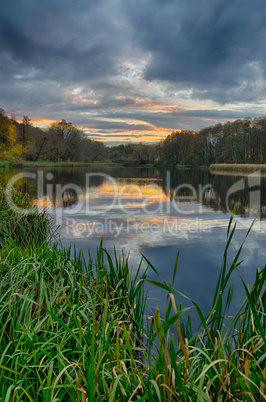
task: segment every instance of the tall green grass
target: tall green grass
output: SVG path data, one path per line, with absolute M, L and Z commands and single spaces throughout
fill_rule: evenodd
M 234 292 L 230 280 L 231 274 L 238 268 L 242 245 L 233 262 L 228 264 L 228 252 L 236 228 L 232 218 L 229 224 L 223 261 L 210 312 L 205 316 L 198 305 L 191 300 L 191 308 L 196 310 L 200 319 L 199 331 L 193 333 L 188 310 L 177 304 L 176 296 L 187 298 L 174 287 L 174 281 L 178 271 L 178 256 L 173 268 L 173 276 L 168 282 L 148 280 L 147 269 L 158 272 L 145 257 L 133 272 L 126 255 L 110 257 L 100 244 L 95 261 L 74 250 L 72 259 L 70 249 L 63 249 L 43 241 L 45 231 L 35 222 L 35 231 L 39 227 L 42 234 L 40 242 L 31 247 L 21 239 L 22 229 L 14 238 L 11 230 L 5 232 L 0 253 L 0 400 L 5 401 L 214 401 L 261 401 L 266 399 L 266 318 L 265 313 L 266 295 L 265 290 L 266 268 L 257 271 L 253 286 L 249 287 L 243 282 L 246 297 L 235 317 L 228 317 L 230 306 L 234 301 Z M 146 295 L 144 286 L 146 280 L 165 291 L 167 303 L 165 314 L 157 308 L 149 321 L 145 316 Z M 24 226 L 32 225 L 30 215 L 25 216 Z
M 244 241 L 232 262 L 228 267 L 228 252 L 236 227 L 231 216 L 227 234 L 227 241 L 220 273 L 213 298 L 212 307 L 208 314 L 204 316 L 199 306 L 191 300 L 191 304 L 197 311 L 200 321 L 198 332 L 194 335 L 192 334 L 190 317 L 183 319 L 186 309 L 178 308 L 174 295 L 185 297 L 172 286 L 177 269 L 177 260 L 175 265 L 173 277 L 169 284 L 148 280 L 153 284 L 167 291 L 168 304 L 164 320 L 161 319 L 161 314 L 157 308 L 153 319 L 154 339 L 159 339 L 159 345 L 153 369 L 160 373 L 162 382 L 161 387 L 167 387 L 168 393 L 162 400 L 181 400 L 188 401 L 192 400 L 203 401 L 257 401 L 266 400 L 266 292 L 265 288 L 266 268 L 257 270 L 254 284 L 249 290 L 243 279 L 242 282 L 246 296 L 241 307 L 234 317 L 228 316 L 228 312 L 233 302 L 234 287 L 230 282 L 231 275 L 240 265 L 239 257 L 244 244 Z M 174 322 L 176 327 L 177 347 L 174 339 L 172 326 Z
M 51 219 L 45 210 L 41 212 L 36 208 L 34 213 L 26 215 L 27 214 L 18 214 L 8 205 L 6 195 L 6 186 L 0 186 L 0 249 L 6 248 L 9 246 L 26 248 L 36 246 L 40 247 L 50 239 L 52 238 L 54 234 L 52 228 Z M 26 210 L 33 207 L 31 197 L 26 193 L 20 192 L 16 190 L 12 192 L 12 199 L 15 205 L 20 208 Z
M 109 400 L 109 396 L 113 394 L 113 401 L 124 396 L 131 390 L 131 378 L 136 377 L 136 371 L 139 371 L 142 334 L 135 326 L 143 320 L 145 301 L 143 282 L 139 282 L 137 277 L 131 278 L 127 257 L 119 261 L 114 277 L 111 262 L 108 267 L 103 263 L 104 251 L 100 245 L 95 265 L 91 260 L 86 264 L 83 254 L 76 254 L 74 260 L 70 258 L 70 250 L 61 250 L 55 245 L 50 249 L 45 247 L 36 254 L 29 252 L 23 255 L 16 250 L 12 250 L 0 262 L 1 283 L 0 288 L 0 327 L 1 359 L 0 394 L 3 400 L 10 394 L 10 399 L 40 401 L 61 400 Z

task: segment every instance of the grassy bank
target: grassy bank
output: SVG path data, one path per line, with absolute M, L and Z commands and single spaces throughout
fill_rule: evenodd
M 230 284 L 230 276 L 239 265 L 240 250 L 232 263 L 228 265 L 227 254 L 235 229 L 232 218 L 229 223 L 225 253 L 210 312 L 204 317 L 199 306 L 191 300 L 191 308 L 196 309 L 201 323 L 197 334 L 193 333 L 188 311 L 176 303 L 175 296 L 182 294 L 174 288 L 174 281 L 178 271 L 178 256 L 173 267 L 173 275 L 169 283 L 148 280 L 145 267 L 157 272 L 145 257 L 133 275 L 126 257 L 112 259 L 100 244 L 96 260 L 86 259 L 82 253 L 74 253 L 74 258 L 70 258 L 71 251 L 46 243 L 45 238 L 49 225 L 46 214 L 35 213 L 34 224 L 29 215 L 14 218 L 2 197 L 0 203 L 1 218 L 0 279 L 0 400 L 7 401 L 209 401 L 261 401 L 266 399 L 266 317 L 265 313 L 266 301 L 265 285 L 266 268 L 257 271 L 256 278 L 251 290 L 243 283 L 246 296 L 241 308 L 234 318 L 227 318 L 230 304 L 234 302 L 233 288 Z M 146 301 L 144 285 L 146 279 L 163 290 L 168 301 L 165 315 L 157 308 L 150 319 L 146 320 L 144 312 Z M 20 229 L 13 231 L 13 225 L 7 225 L 10 218 L 15 224 L 18 220 Z M 25 241 L 25 231 L 31 233 L 35 241 Z M 23 200 L 19 198 L 17 202 L 28 203 L 29 199 Z M 17 193 L 13 197 L 22 197 Z
M 10 163 L 6 161 L 1 161 L 0 159 L 0 168 L 9 168 L 10 167 Z
M 266 172 L 266 164 L 214 164 L 210 165 L 210 172 L 212 173 L 227 172 L 241 172 L 246 173 L 248 174 L 259 170 L 262 172 Z
M 25 249 L 34 247 L 39 248 L 43 247 L 54 235 L 51 228 L 51 220 L 45 211 L 41 212 L 36 209 L 33 210 L 32 213 L 27 215 L 19 214 L 8 206 L 5 189 L 0 185 L 0 250 L 5 250 L 9 248 L 20 248 Z M 14 203 L 19 208 L 27 210 L 32 207 L 30 195 L 17 192 L 13 196 Z

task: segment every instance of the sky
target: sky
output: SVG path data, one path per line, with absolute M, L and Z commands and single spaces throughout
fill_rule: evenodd
M 156 142 L 178 129 L 197 131 L 204 127 L 231 120 L 248 117 L 266 116 L 266 0 L 55 0 L 3 0 L 0 9 L 0 106 L 9 114 L 14 113 L 18 121 L 25 115 L 29 116 L 34 124 L 44 127 L 52 122 L 64 119 L 83 129 L 89 138 L 103 141 L 109 144 L 128 142 Z

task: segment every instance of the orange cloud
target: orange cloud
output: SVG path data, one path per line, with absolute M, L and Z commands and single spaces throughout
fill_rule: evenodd
M 52 124 L 57 122 L 57 120 L 48 119 L 40 118 L 36 118 L 38 119 L 33 119 L 31 120 L 31 124 L 35 125 L 33 126 L 37 126 L 43 128 L 44 128 L 51 125 Z

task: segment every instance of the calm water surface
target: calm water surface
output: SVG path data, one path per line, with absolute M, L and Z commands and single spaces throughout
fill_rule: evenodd
M 114 245 L 118 252 L 130 253 L 130 262 L 134 269 L 138 264 L 142 253 L 152 262 L 166 283 L 171 276 L 176 256 L 180 250 L 178 273 L 176 277 L 175 287 L 197 302 L 206 313 L 209 307 L 222 262 L 230 211 L 236 204 L 237 228 L 229 254 L 229 261 L 234 258 L 254 217 L 257 221 L 245 244 L 242 254 L 243 262 L 239 269 L 241 275 L 248 283 L 253 281 L 257 267 L 264 267 L 266 260 L 265 236 L 266 230 L 265 214 L 266 210 L 266 179 L 249 179 L 243 176 L 223 175 L 211 175 L 208 171 L 192 170 L 177 170 L 169 172 L 155 169 L 129 168 L 77 167 L 75 168 L 51 168 L 38 171 L 39 188 L 37 193 L 37 181 L 35 177 L 16 180 L 22 189 L 29 191 L 38 198 L 37 203 L 48 208 L 61 226 L 60 232 L 63 245 L 73 244 L 87 255 L 87 249 L 94 257 L 101 238 L 106 249 L 113 254 Z M 149 293 L 148 305 L 152 308 L 158 304 L 164 306 L 165 294 L 148 285 Z M 232 279 L 235 284 L 235 308 L 241 302 L 243 291 L 237 271 Z M 1 177 L 6 180 L 22 171 L 2 171 Z M 37 169 L 24 169 L 24 173 L 37 175 Z M 228 191 L 232 192 L 227 200 Z

